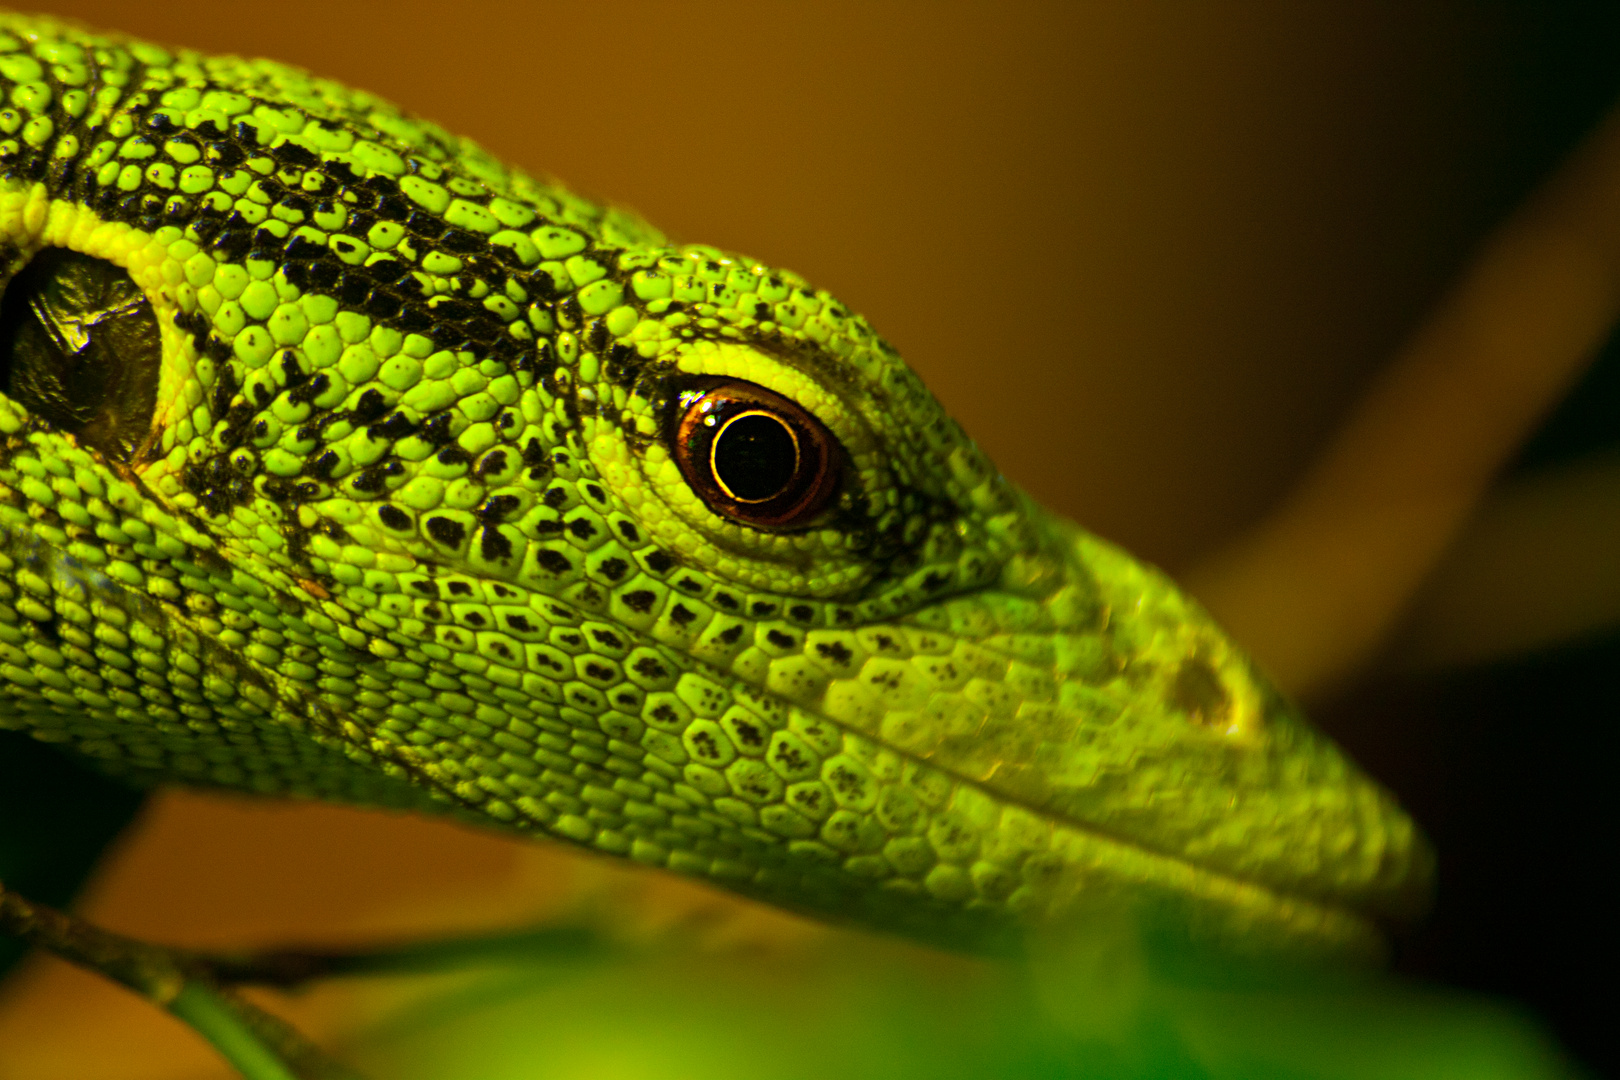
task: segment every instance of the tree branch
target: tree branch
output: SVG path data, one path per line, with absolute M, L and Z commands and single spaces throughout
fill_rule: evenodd
M 1187 575 L 1188 586 L 1289 692 L 1307 694 L 1342 679 L 1386 638 L 1418 587 L 1456 536 L 1501 465 L 1570 386 L 1620 314 L 1620 110 L 1615 110 L 1577 151 L 1489 240 L 1468 273 L 1375 382 L 1331 445 L 1288 498 L 1246 535 Z
M 0 885 L 0 932 L 9 933 L 115 981 L 171 1013 L 206 1039 L 247 1080 L 358 1080 L 356 1074 L 333 1061 L 291 1027 L 225 988 L 188 954 L 111 933 L 56 910 L 29 901 Z

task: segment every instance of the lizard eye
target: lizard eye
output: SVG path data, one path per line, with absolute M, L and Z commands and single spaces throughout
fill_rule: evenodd
M 130 463 L 150 436 L 161 364 L 161 339 L 152 306 L 125 270 L 109 262 L 62 248 L 45 248 L 7 284 L 0 306 L 0 391 L 50 426 L 73 434 L 81 445 L 93 447 L 113 461 Z
M 824 425 L 795 402 L 752 383 L 738 381 L 709 382 L 680 395 L 672 452 L 687 482 L 713 511 L 733 520 L 760 528 L 789 529 L 812 523 L 837 491 L 843 456 L 842 448 Z

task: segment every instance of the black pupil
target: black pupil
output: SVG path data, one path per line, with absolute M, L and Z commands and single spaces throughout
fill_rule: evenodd
M 750 413 L 730 421 L 717 436 L 712 449 L 712 464 L 717 479 L 734 498 L 746 502 L 764 501 L 780 494 L 793 482 L 798 468 L 798 450 L 792 433 L 781 420 L 764 413 Z

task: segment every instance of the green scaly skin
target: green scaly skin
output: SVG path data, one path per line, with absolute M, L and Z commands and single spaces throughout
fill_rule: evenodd
M 1106 904 L 1134 904 L 1226 941 L 1316 952 L 1376 951 L 1375 921 L 1420 907 L 1432 864 L 1424 842 L 1392 799 L 1307 726 L 1205 614 L 1158 573 L 1035 505 L 997 472 L 868 323 L 794 275 L 706 247 L 671 245 L 645 223 L 503 166 L 475 146 L 364 94 L 272 62 L 174 52 L 41 18 L 0 15 L 0 252 L 7 280 L 44 247 L 68 248 L 122 266 L 150 300 L 163 341 L 153 424 L 129 462 L 116 461 L 0 394 L 0 724 L 61 744 L 138 783 L 173 782 L 427 810 L 567 841 L 694 876 L 793 909 L 978 949 Z M 811 527 L 766 531 L 718 515 L 686 482 L 670 452 L 670 402 L 696 375 L 741 378 L 799 402 L 841 441 L 850 464 L 831 510 Z

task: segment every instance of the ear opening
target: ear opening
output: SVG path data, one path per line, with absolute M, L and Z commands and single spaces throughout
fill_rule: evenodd
M 149 300 L 124 269 L 108 261 L 59 247 L 41 249 L 6 284 L 0 303 L 0 391 L 49 426 L 73 435 L 81 445 L 94 448 L 111 461 L 132 464 L 150 442 L 163 352 L 158 324 Z

